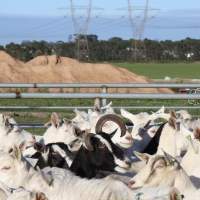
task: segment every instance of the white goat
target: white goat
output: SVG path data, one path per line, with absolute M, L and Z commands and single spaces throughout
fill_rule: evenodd
M 144 188 L 148 187 L 163 186 L 169 186 L 177 188 L 184 196 L 186 200 L 191 200 L 192 196 L 192 200 L 196 200 L 200 198 L 199 197 L 200 193 L 199 192 L 192 183 L 189 177 L 180 165 L 180 163 L 172 157 L 169 154 L 165 153 L 165 156 L 156 155 L 152 156 L 150 156 L 146 154 L 142 156 L 141 155 L 141 159 L 144 159 L 147 164 L 146 165 L 139 173 L 130 180 L 129 185 L 132 189 L 137 188 L 143 187 Z
M 172 117 L 169 119 L 168 123 L 166 123 L 162 131 L 160 138 L 157 154 L 161 155 L 162 153 L 163 155 L 163 150 L 171 155 L 175 157 L 177 157 L 181 156 L 182 152 L 186 152 L 189 144 L 187 137 L 191 137 L 194 138 L 194 134 L 186 128 L 184 126 L 181 121 L 177 123 L 177 121 L 174 117 L 170 116 Z
M 40 193 L 30 192 L 23 189 L 19 189 L 15 191 L 11 194 L 10 194 L 6 200 L 48 200 L 44 194 L 42 193 Z
M 186 153 L 181 161 L 181 165 L 188 175 L 190 176 L 191 180 L 196 187 L 199 188 L 200 188 L 200 172 L 199 168 L 200 160 L 200 142 L 198 140 L 194 140 L 188 139 L 190 140 L 190 144 L 188 148 Z
M 32 146 L 36 141 L 35 136 L 34 136 L 30 133 L 20 128 L 19 127 L 13 118 L 11 118 L 2 114 L 0 114 L 0 141 L 1 141 L 0 145 L 0 149 L 5 150 L 3 151 L 8 151 L 11 147 L 15 145 L 20 146 L 23 150 L 30 146 Z
M 14 148 L 13 152 L 10 154 L 4 152 L 0 152 L 0 180 L 9 187 L 13 188 L 17 188 L 22 187 L 26 190 L 34 192 L 44 192 L 49 200 L 63 200 L 67 198 L 69 200 L 77 200 L 81 199 L 94 200 L 138 200 L 138 195 L 142 195 L 139 191 L 133 192 L 125 185 L 121 182 L 114 179 L 110 177 L 102 179 L 93 179 L 89 180 L 80 178 L 74 175 L 70 172 L 65 170 L 55 168 L 51 169 L 45 171 L 46 175 L 42 173 L 37 172 L 24 161 L 20 152 L 18 148 Z M 169 200 L 171 194 L 171 190 L 168 194 L 168 198 L 166 198 L 166 191 L 164 191 L 164 196 L 163 198 L 160 191 L 153 189 L 147 192 L 143 191 L 141 200 L 151 200 L 155 199 L 155 191 L 157 191 L 159 195 L 159 200 Z
M 65 120 L 64 118 L 62 121 L 56 113 L 52 113 L 50 122 L 48 122 L 48 126 L 50 123 L 50 127 L 48 127 L 43 136 L 44 144 L 57 143 L 61 142 L 66 144 L 67 145 L 68 145 L 69 150 L 73 152 L 73 151 L 77 151 L 80 147 L 81 146 L 81 142 L 79 138 L 78 140 L 78 136 L 81 132 L 80 129 L 76 126 L 70 121 Z

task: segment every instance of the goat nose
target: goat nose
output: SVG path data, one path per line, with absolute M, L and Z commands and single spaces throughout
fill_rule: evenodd
M 132 140 L 132 136 L 131 135 L 127 135 L 125 138 L 126 140 L 131 141 Z
M 36 141 L 36 137 L 34 136 L 32 136 L 33 141 Z
M 128 165 L 130 167 L 131 166 L 131 162 L 129 161 L 125 161 L 126 165 Z
M 135 181 L 134 180 L 130 180 L 128 184 L 128 187 L 131 188 L 132 188 L 132 187 L 135 183 Z

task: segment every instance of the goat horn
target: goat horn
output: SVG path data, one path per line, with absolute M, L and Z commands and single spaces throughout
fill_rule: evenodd
M 104 125 L 107 121 L 111 121 L 114 122 L 120 127 L 121 131 L 121 137 L 125 135 L 126 133 L 126 126 L 122 119 L 122 118 L 117 115 L 112 114 L 108 114 L 103 116 L 97 121 L 97 123 L 95 129 L 95 130 L 97 134 L 103 131 L 102 130 L 102 129 Z
M 162 149 L 163 152 L 165 157 L 169 163 L 170 164 L 174 163 L 175 159 L 175 158 Z
M 95 136 L 93 135 L 95 134 L 90 133 L 86 135 L 84 139 L 84 142 L 86 147 L 89 151 L 93 151 L 94 149 L 91 143 L 91 137 Z
M 151 120 L 149 120 L 145 125 L 144 127 L 145 129 L 148 128 L 149 124 L 150 126 Z

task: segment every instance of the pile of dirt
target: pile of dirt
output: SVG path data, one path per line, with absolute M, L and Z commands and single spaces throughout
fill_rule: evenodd
M 13 58 L 4 52 L 0 52 L 0 82 L 6 83 L 10 82 L 27 83 L 148 83 L 152 81 L 145 77 L 137 75 L 123 68 L 118 67 L 108 64 L 103 64 L 81 63 L 74 59 L 63 57 L 59 58 L 55 56 L 39 56 L 28 62 L 24 63 Z M 166 89 L 112 89 L 111 93 L 112 92 L 131 92 L 154 93 L 170 93 L 173 91 Z M 88 91 L 85 88 L 82 92 Z M 89 91 L 95 91 L 97 90 L 91 89 Z M 52 89 L 54 92 L 59 90 Z M 69 89 L 64 91 L 70 91 Z
M 1 66 L 4 62 L 5 66 L 6 64 L 12 66 L 20 65 L 24 62 L 22 62 L 14 58 L 8 54 L 4 51 L 0 51 L 0 62 Z

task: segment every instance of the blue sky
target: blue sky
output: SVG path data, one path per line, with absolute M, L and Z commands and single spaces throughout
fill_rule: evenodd
M 23 40 L 43 40 L 53 41 L 62 40 L 67 41 L 69 34 L 73 34 L 74 31 L 71 19 L 68 15 L 70 14 L 69 9 L 58 9 L 61 8 L 69 8 L 69 0 L 1 0 L 0 15 L 0 27 L 4 27 L 0 29 L 0 44 L 5 44 L 11 42 L 20 42 Z M 160 9 L 159 11 L 149 11 L 149 19 L 144 32 L 143 37 L 160 40 L 163 39 L 171 39 L 175 40 L 189 37 L 200 38 L 200 0 L 150 0 L 150 7 Z M 126 38 L 130 38 L 133 35 L 128 18 L 127 7 L 127 0 L 93 0 L 93 7 L 103 8 L 105 10 L 93 10 L 91 24 L 90 22 L 89 33 L 98 34 L 101 39 L 106 39 L 115 36 Z M 133 7 L 144 6 L 144 0 L 132 0 Z M 83 5 L 89 0 L 73 0 L 78 5 Z M 83 16 L 84 11 L 77 10 L 77 17 Z M 141 16 L 142 12 L 136 11 L 134 16 Z M 124 10 L 119 10 L 119 8 L 124 8 Z
M 49 16 L 62 15 L 62 12 L 56 8 L 63 7 L 69 7 L 69 4 L 70 0 L 1 0 L 0 14 L 11 15 L 26 15 L 45 16 Z M 162 10 L 175 10 L 180 9 L 178 10 L 193 9 L 200 9 L 200 4 L 199 0 L 149 0 L 152 7 L 161 9 Z M 109 12 L 115 9 L 115 8 L 126 7 L 127 5 L 127 0 L 93 0 L 93 5 L 99 7 L 106 9 L 104 10 Z M 145 0 L 132 0 L 132 4 L 135 5 L 144 5 Z M 88 0 L 74 0 L 75 4 L 78 5 L 82 5 L 86 4 L 83 2 L 88 2 Z

